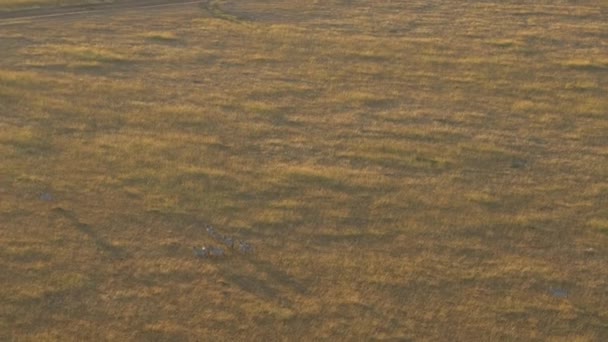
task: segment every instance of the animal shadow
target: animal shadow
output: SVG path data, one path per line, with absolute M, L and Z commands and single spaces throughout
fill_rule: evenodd
M 117 258 L 122 258 L 126 256 L 126 252 L 121 248 L 114 246 L 103 238 L 88 224 L 81 221 L 74 212 L 58 207 L 57 207 L 51 210 L 56 215 L 66 220 L 81 233 L 87 236 L 91 240 L 92 240 L 97 248 L 103 252 L 108 254 L 112 257 Z

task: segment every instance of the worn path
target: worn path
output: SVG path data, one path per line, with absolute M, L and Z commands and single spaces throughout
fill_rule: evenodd
M 86 4 L 62 7 L 55 7 L 28 9 L 0 12 L 0 25 L 13 24 L 18 24 L 33 20 L 67 17 L 82 16 L 90 14 L 118 10 L 144 9 L 199 4 L 208 7 L 212 5 L 212 0 L 128 0 L 123 2 L 117 3 Z

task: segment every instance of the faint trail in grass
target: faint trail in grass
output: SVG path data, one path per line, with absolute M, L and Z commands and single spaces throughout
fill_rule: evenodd
M 31 20 L 51 19 L 69 16 L 80 16 L 98 13 L 107 12 L 114 10 L 143 9 L 150 9 L 185 5 L 202 4 L 208 6 L 209 0 L 185 1 L 166 0 L 158 1 L 152 1 L 134 0 L 119 4 L 115 3 L 109 4 L 93 4 L 69 6 L 57 8 L 43 8 L 20 10 L 5 12 L 0 12 L 0 25 L 13 24 L 26 24 Z
M 221 6 L 223 0 L 209 0 L 201 2 L 201 7 L 205 9 L 210 15 L 216 18 L 235 22 L 239 21 L 237 17 L 225 11 Z

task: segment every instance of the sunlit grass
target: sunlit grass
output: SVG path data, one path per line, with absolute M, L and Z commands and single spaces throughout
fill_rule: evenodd
M 608 128 L 604 46 L 599 42 L 607 23 L 594 2 L 566 4 L 445 1 L 372 2 L 312 1 L 215 1 L 203 6 L 186 6 L 147 12 L 131 11 L 2 27 L 0 34 L 0 263 L 0 339 L 63 340 L 204 340 L 211 337 L 229 340 L 325 339 L 332 340 L 548 340 L 596 341 L 607 340 L 606 195 Z M 206 224 L 255 246 L 252 256 L 228 250 L 225 259 L 200 260 L 191 247 L 218 244 L 204 230 Z
M 157 32 L 147 32 L 141 35 L 144 37 L 154 41 L 165 42 L 170 42 L 178 40 L 178 38 L 175 33 L 166 31 L 165 32 L 161 31 Z

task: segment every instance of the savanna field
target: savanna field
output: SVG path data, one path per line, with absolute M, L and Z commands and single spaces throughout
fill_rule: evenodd
M 17 18 L 15 10 L 36 7 L 39 14 L 79 2 L 0 0 L 0 341 L 286 341 L 309 340 L 350 341 L 608 341 L 608 1 L 602 0 L 563 1 L 232 0 L 149 8 L 115 8 L 57 17 Z M 254 253 L 241 253 L 217 243 L 205 229 L 207 225 L 254 246 Z M 201 259 L 192 248 L 217 245 L 226 249 L 223 257 Z

